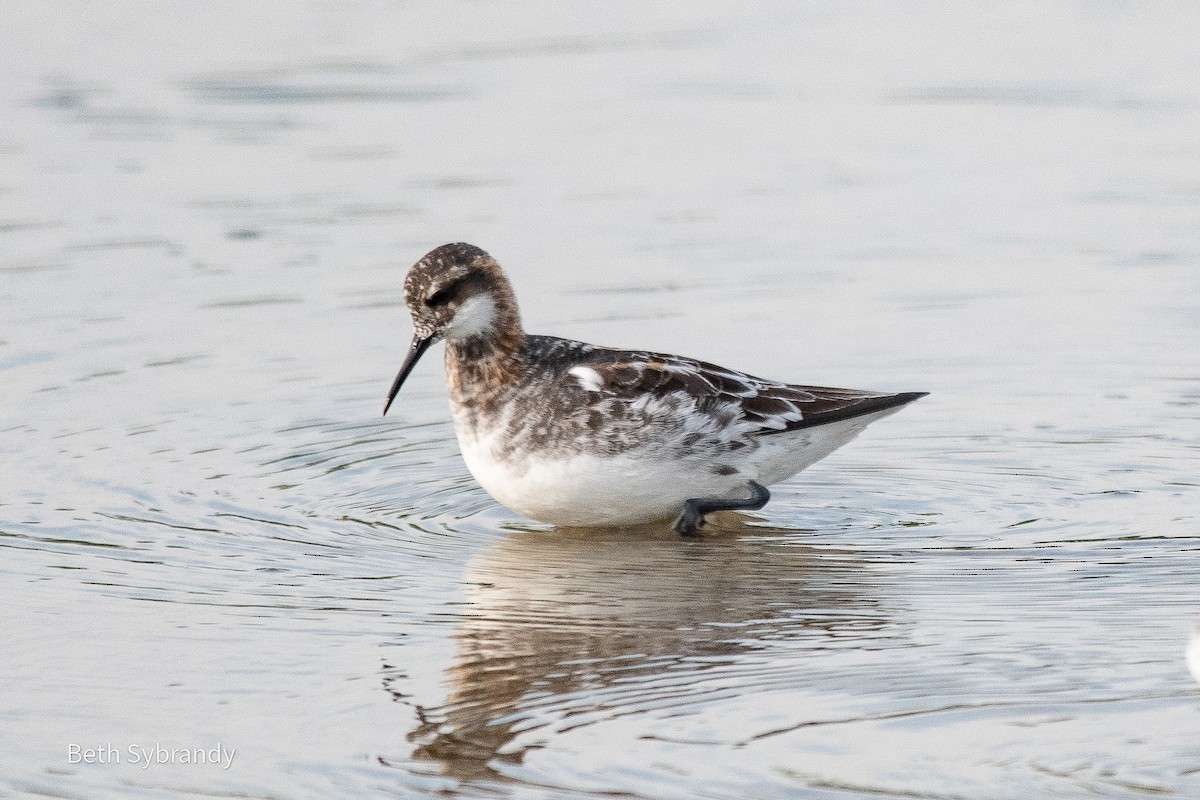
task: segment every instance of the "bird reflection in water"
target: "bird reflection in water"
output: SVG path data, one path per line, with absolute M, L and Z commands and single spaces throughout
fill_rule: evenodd
M 862 639 L 879 639 L 889 623 L 870 588 L 882 578 L 877 567 L 848 552 L 803 543 L 819 541 L 809 532 L 747 525 L 744 515 L 716 516 L 701 539 L 684 541 L 663 525 L 631 529 L 566 529 L 512 532 L 475 558 L 466 569 L 467 596 L 457 634 L 455 661 L 448 671 L 449 697 L 437 708 L 416 707 L 419 725 L 408 737 L 416 746 L 412 758 L 436 762 L 444 774 L 462 780 L 497 777 L 556 732 L 633 714 L 691 713 L 687 708 L 802 680 L 796 652 L 862 644 Z M 413 703 L 400 689 L 404 676 L 398 667 L 384 666 L 384 685 L 400 702 Z M 767 649 L 782 645 L 787 657 L 773 656 Z

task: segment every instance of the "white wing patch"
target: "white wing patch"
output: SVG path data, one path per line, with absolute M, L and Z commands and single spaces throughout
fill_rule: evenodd
M 582 388 L 587 391 L 601 391 L 603 385 L 603 381 L 599 373 L 595 370 L 591 368 L 583 366 L 576 366 L 567 371 L 569 374 L 576 378 Z

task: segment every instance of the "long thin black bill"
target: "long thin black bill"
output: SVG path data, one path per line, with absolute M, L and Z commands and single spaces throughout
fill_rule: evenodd
M 404 382 L 418 361 L 431 344 L 433 338 L 423 338 L 419 336 L 414 336 L 407 356 L 389 390 L 383 413 L 385 415 Z

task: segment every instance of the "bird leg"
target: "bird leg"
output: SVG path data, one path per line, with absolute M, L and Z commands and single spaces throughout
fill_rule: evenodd
M 710 512 L 725 510 L 756 510 L 762 508 L 771 497 L 767 488 L 752 479 L 747 483 L 752 495 L 746 499 L 700 498 L 689 499 L 684 502 L 680 513 L 673 523 L 673 529 L 679 534 L 685 536 L 697 535 L 699 527 L 704 524 L 704 515 Z

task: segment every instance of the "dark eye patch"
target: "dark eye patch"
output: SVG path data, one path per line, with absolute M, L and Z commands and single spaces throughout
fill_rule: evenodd
M 444 286 L 426 299 L 425 304 L 430 307 L 442 305 L 448 302 L 464 284 L 464 279 L 460 278 Z
M 472 288 L 487 290 L 487 279 L 485 275 L 479 272 L 470 272 L 465 275 L 453 280 L 428 297 L 425 301 L 426 307 L 433 307 L 445 304 Z

